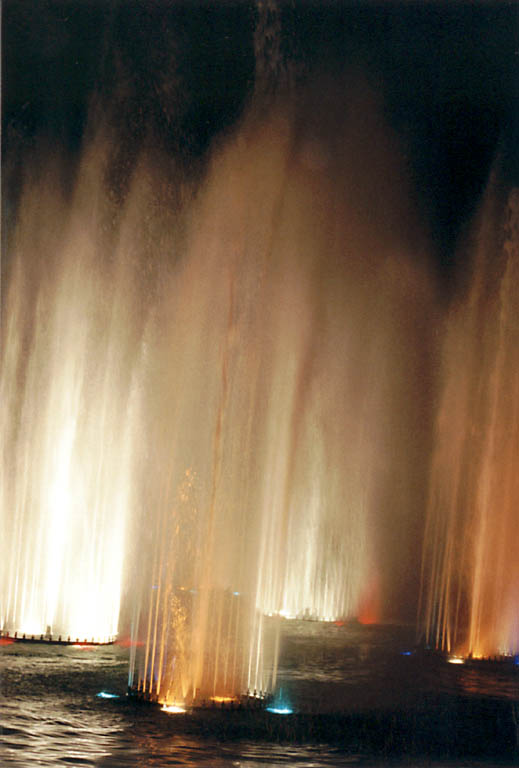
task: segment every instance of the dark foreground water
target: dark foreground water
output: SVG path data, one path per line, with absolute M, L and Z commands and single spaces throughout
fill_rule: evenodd
M 128 650 L 119 646 L 92 649 L 14 644 L 0 646 L 0 766 L 95 766 L 124 768 L 160 766 L 202 766 L 255 768 L 261 766 L 372 766 L 391 765 L 440 766 L 518 765 L 519 667 L 509 664 L 473 668 L 410 652 L 413 646 L 410 631 L 404 628 L 345 626 L 300 622 L 285 622 L 279 685 L 283 700 L 294 708 L 295 714 L 200 712 L 194 715 L 170 715 L 150 707 L 131 702 L 126 697 Z M 103 699 L 96 695 L 102 691 L 119 694 L 119 699 Z

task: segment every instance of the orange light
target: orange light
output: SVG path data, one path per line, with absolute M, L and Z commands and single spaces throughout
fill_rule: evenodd
M 142 647 L 145 645 L 144 641 L 137 640 L 133 641 L 129 638 L 122 638 L 124 639 L 117 640 L 115 644 L 120 646 L 124 648 L 137 647 Z
M 361 599 L 359 606 L 358 619 L 359 623 L 366 625 L 377 624 L 380 620 L 380 606 L 378 582 L 378 576 L 374 573 L 369 582 L 364 594 Z
M 210 700 L 215 702 L 218 703 L 229 703 L 233 701 L 236 701 L 236 697 L 227 696 L 212 696 Z

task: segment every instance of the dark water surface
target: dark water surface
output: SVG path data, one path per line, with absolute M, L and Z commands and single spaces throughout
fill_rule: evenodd
M 195 716 L 170 715 L 149 707 L 136 705 L 126 698 L 128 650 L 117 645 L 87 649 L 68 647 L 14 644 L 0 646 L 0 766 L 98 766 L 124 768 L 162 766 L 202 766 L 255 768 L 261 766 L 329 767 L 399 765 L 440 766 L 514 765 L 517 761 L 486 748 L 483 761 L 474 749 L 471 757 L 445 758 L 385 752 L 375 754 L 361 742 L 341 743 L 342 717 L 358 717 L 363 728 L 372 728 L 366 714 L 399 712 L 421 724 L 420 717 L 441 710 L 442 729 L 451 728 L 454 741 L 462 704 L 472 717 L 471 702 L 477 702 L 478 717 L 485 711 L 485 722 L 495 720 L 499 729 L 489 731 L 497 740 L 515 737 L 511 723 L 519 703 L 519 668 L 511 664 L 501 668 L 456 666 L 439 659 L 425 659 L 417 654 L 405 655 L 413 649 L 412 633 L 407 628 L 347 626 L 301 622 L 285 622 L 279 681 L 283 700 L 300 713 L 297 727 L 276 728 L 284 716 L 262 713 L 255 724 L 246 718 L 240 722 L 238 713 L 201 713 Z M 120 694 L 118 699 L 102 699 L 96 695 L 102 691 Z M 333 723 L 333 737 L 328 738 L 328 724 Z M 317 713 L 325 718 L 315 725 Z

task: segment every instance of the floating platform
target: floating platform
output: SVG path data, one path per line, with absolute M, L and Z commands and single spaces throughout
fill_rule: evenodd
M 480 657 L 474 657 L 468 656 L 464 658 L 465 665 L 472 667 L 480 668 L 507 669 L 512 668 L 519 671 L 519 655 L 496 655 L 498 656 Z
M 89 640 L 86 638 L 81 639 L 68 636 L 65 639 L 61 634 L 57 638 L 50 634 L 43 634 L 37 635 L 24 633 L 20 635 L 16 632 L 13 634 L 3 631 L 0 634 L 0 641 L 8 642 L 34 644 L 70 646 L 99 646 L 114 645 L 116 638 L 115 636 L 103 641 L 97 640 L 93 638 Z
M 510 670 L 519 671 L 519 654 L 499 654 L 484 657 L 451 653 L 443 650 L 419 646 L 412 652 L 416 655 L 421 658 L 442 663 L 444 662 L 457 665 L 462 665 L 473 668 L 503 670 Z
M 194 700 L 191 704 L 185 705 L 185 712 L 191 712 L 195 710 L 242 711 L 264 710 L 272 698 L 263 693 L 247 693 L 234 697 L 223 697 L 215 696 L 206 698 L 202 697 Z M 138 687 L 134 686 L 127 689 L 128 697 L 136 702 L 164 709 L 163 703 L 158 701 L 156 694 L 138 689 Z

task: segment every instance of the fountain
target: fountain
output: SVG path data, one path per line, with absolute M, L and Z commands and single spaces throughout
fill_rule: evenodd
M 102 175 L 106 152 L 100 137 L 85 150 L 78 173 L 78 181 L 72 199 L 66 199 L 60 181 L 59 161 L 48 160 L 39 167 L 38 156 L 26 178 L 16 221 L 8 240 L 8 274 L 2 309 L 2 367 L 0 380 L 2 449 L 0 495 L 2 546 L 0 592 L 0 628 L 19 639 L 41 637 L 45 640 L 108 642 L 117 634 L 128 523 L 135 500 L 132 476 L 135 468 L 140 402 L 140 367 L 142 327 L 134 318 L 136 290 L 127 241 L 118 232 L 106 230 L 110 210 L 102 190 Z
M 3 3 L 2 240 L 0 327 L 0 627 L 2 736 L 7 759 L 24 765 L 72 762 L 105 765 L 273 763 L 323 764 L 511 764 L 519 756 L 519 546 L 514 513 L 519 491 L 514 469 L 519 434 L 517 188 L 513 12 L 502 3 L 454 9 L 427 4 L 255 2 L 17 2 Z M 483 188 L 495 150 L 501 154 Z
M 213 153 L 207 175 L 193 202 L 179 216 L 178 230 L 184 233 L 176 254 L 165 261 L 151 347 L 161 367 L 149 383 L 145 433 L 156 457 L 146 470 L 151 529 L 138 557 L 147 565 L 129 591 L 136 599 L 131 619 L 133 646 L 129 683 L 136 694 L 176 707 L 211 701 L 237 700 L 243 691 L 259 695 L 275 689 L 282 622 L 293 617 L 327 621 L 359 617 L 372 622 L 399 612 L 393 602 L 402 576 L 396 564 L 410 557 L 403 522 L 414 514 L 411 447 L 423 439 L 416 426 L 422 418 L 422 403 L 410 398 L 421 362 L 417 340 L 425 337 L 423 309 L 432 305 L 417 233 L 405 195 L 393 197 L 379 220 L 376 207 L 361 209 L 352 205 L 353 190 L 343 183 L 347 167 L 367 198 L 383 193 L 385 178 L 405 178 L 378 122 L 378 105 L 351 88 L 359 121 L 380 132 L 376 158 L 353 119 L 341 125 L 346 145 L 332 170 L 329 157 L 339 115 L 330 116 L 331 125 L 301 121 L 303 116 L 317 112 L 320 89 L 310 89 L 299 108 L 288 98 L 270 105 L 261 121 L 254 103 L 234 134 Z M 401 536 L 395 552 L 380 554 L 379 530 Z
M 1 384 L 3 433 L 1 507 L 3 532 L 1 627 L 11 632 L 110 640 L 121 626 L 131 634 L 130 688 L 171 707 L 202 701 L 234 701 L 247 690 L 256 699 L 275 689 L 283 622 L 292 619 L 378 621 L 403 615 L 409 594 L 426 435 L 427 392 L 421 380 L 428 365 L 428 336 L 433 306 L 424 237 L 395 135 L 385 123 L 381 100 L 357 70 L 333 78 L 323 70 L 296 86 L 288 76 L 272 94 L 266 71 L 235 129 L 214 143 L 204 174 L 196 174 L 148 138 L 124 168 L 110 118 L 93 108 L 71 199 L 61 192 L 60 165 L 45 158 L 42 170 L 26 180 L 9 241 Z
M 436 647 L 474 657 L 510 656 L 519 650 L 519 541 L 516 531 L 516 505 L 519 495 L 516 467 L 519 423 L 519 380 L 517 374 L 519 342 L 518 307 L 518 231 L 519 197 L 516 189 L 510 189 L 502 180 L 501 167 L 496 162 L 478 213 L 467 236 L 465 248 L 472 254 L 471 272 L 465 291 L 452 308 L 446 320 L 441 373 L 442 393 L 438 411 L 423 553 L 422 593 L 422 625 L 426 641 Z

